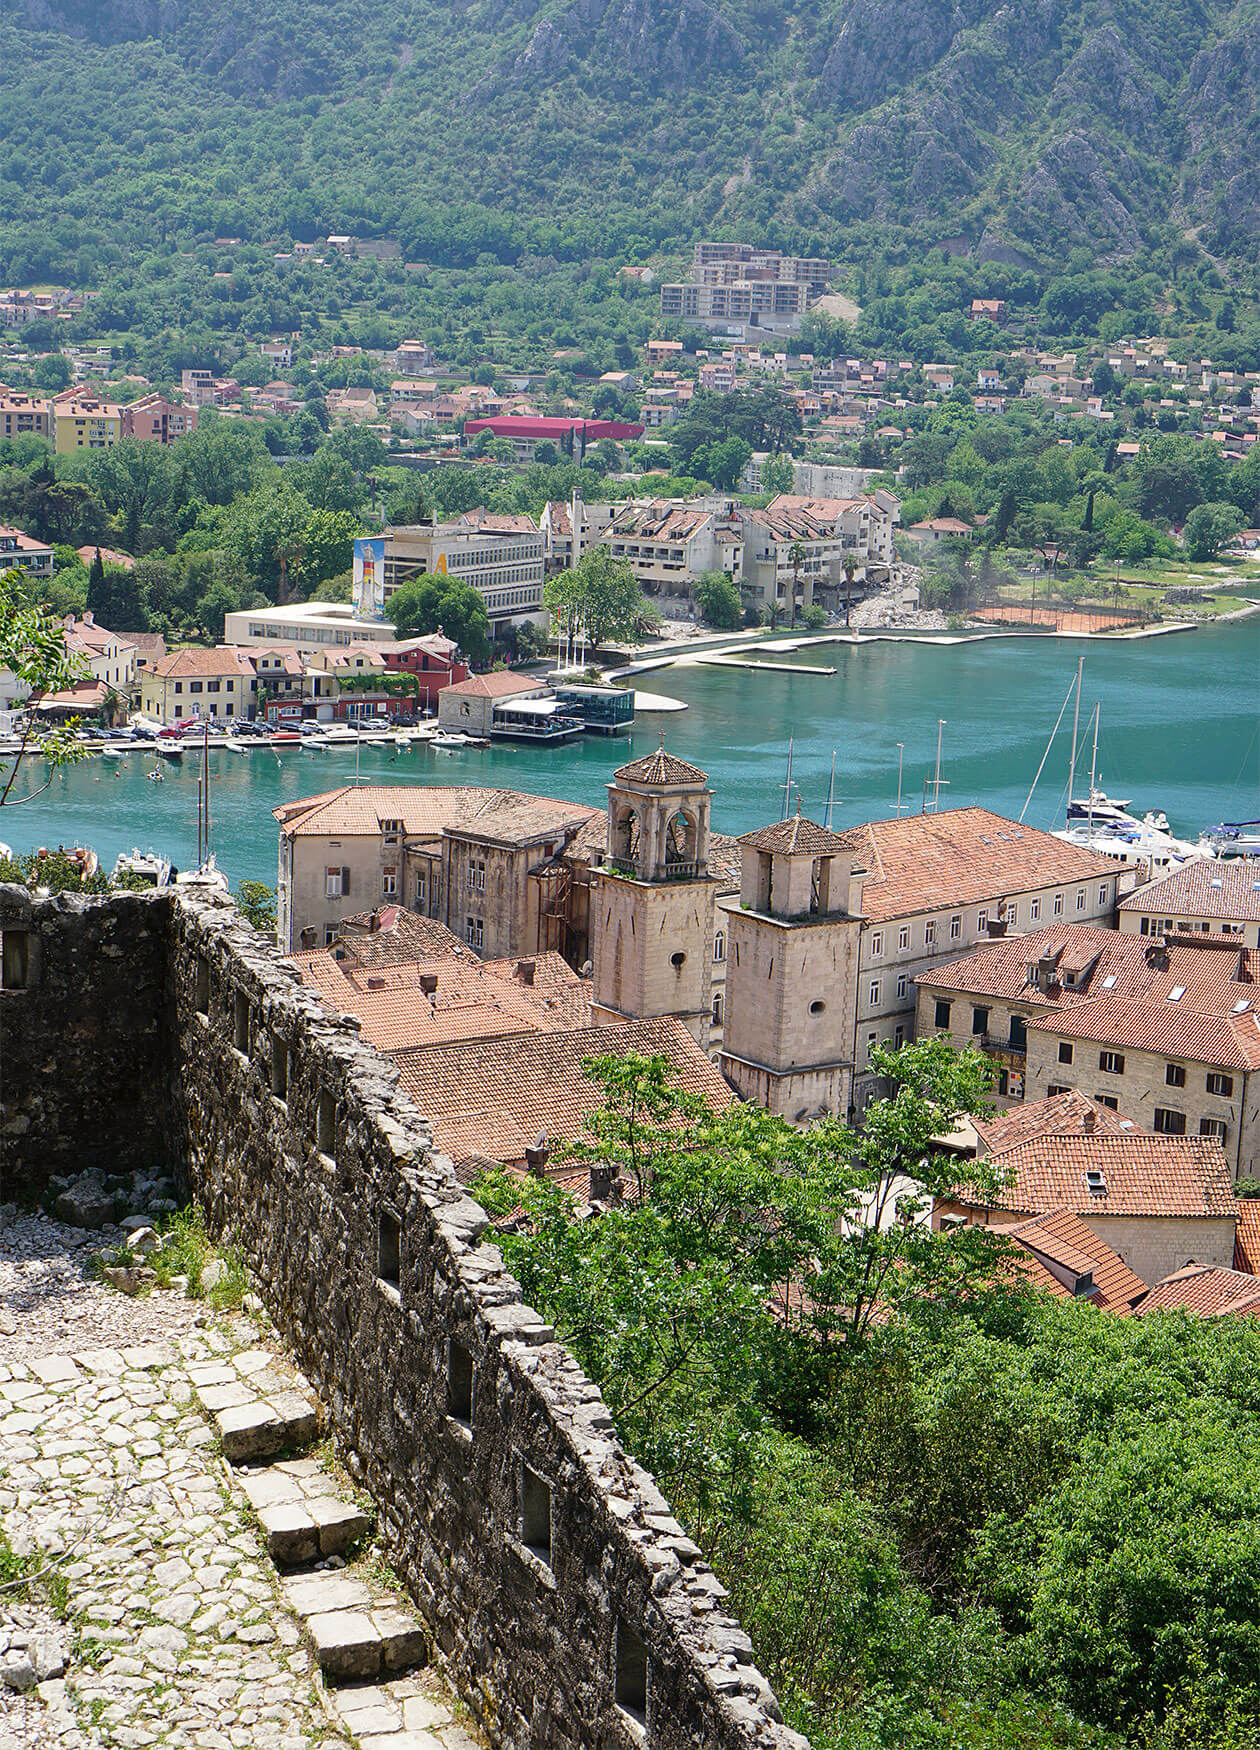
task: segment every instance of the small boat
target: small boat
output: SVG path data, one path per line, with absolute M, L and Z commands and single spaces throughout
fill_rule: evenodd
M 273 746 L 299 746 L 302 742 L 302 738 L 298 733 L 291 731 L 278 731 L 271 735 L 270 739 Z
M 101 757 L 105 762 L 114 763 L 120 761 L 123 756 L 122 750 L 110 747 L 107 747 L 101 750 Z
M 229 736 L 225 744 L 228 749 L 237 753 L 243 754 L 247 753 L 249 749 L 245 741 L 237 737 Z
M 166 888 L 171 881 L 172 867 L 170 861 L 152 850 L 142 853 L 136 847 L 132 852 L 119 854 L 110 877 L 115 881 L 124 873 L 139 877 L 156 888 Z
M 304 750 L 309 753 L 316 754 L 327 754 L 329 750 L 322 738 L 318 739 L 311 737 L 306 737 L 303 741 Z
M 1133 821 L 1129 823 L 1078 825 L 1053 833 L 1056 838 L 1127 866 L 1149 864 L 1152 872 L 1168 872 L 1192 861 L 1213 858 L 1217 853 L 1202 842 L 1192 843 L 1143 822 Z
M 1260 858 L 1260 819 L 1240 822 L 1223 822 L 1203 835 L 1201 842 L 1211 846 L 1213 853 L 1224 859 L 1245 858 Z
M 398 731 L 392 738 L 395 745 L 400 748 L 408 748 L 411 744 L 411 738 L 409 734 L 403 731 Z
M 165 745 L 159 743 L 154 746 L 153 751 L 156 756 L 174 762 L 182 761 L 183 755 L 183 749 L 180 743 L 168 741 Z
M 175 876 L 175 884 L 177 888 L 219 892 L 226 895 L 230 893 L 229 882 L 223 872 L 218 870 L 215 857 L 212 853 L 198 869 L 180 873 Z
M 356 744 L 360 738 L 354 730 L 344 725 L 338 725 L 324 730 L 323 740 L 325 744 Z
M 1080 820 L 1092 819 L 1096 823 L 1111 821 L 1128 821 L 1133 818 L 1128 812 L 1131 806 L 1131 799 L 1111 799 L 1100 789 L 1092 789 L 1086 801 L 1069 800 L 1067 807 L 1067 819 L 1069 823 Z
M 460 732 L 453 732 L 439 729 L 432 735 L 428 739 L 430 746 L 440 749 L 452 749 L 465 747 L 471 744 L 472 738 Z

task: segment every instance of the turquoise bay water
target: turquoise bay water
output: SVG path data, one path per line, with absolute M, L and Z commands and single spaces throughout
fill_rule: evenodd
M 981 803 L 1014 817 L 1022 807 L 1080 654 L 1086 655 L 1081 730 L 1096 698 L 1102 701 L 1099 769 L 1103 786 L 1142 807 L 1163 807 L 1174 829 L 1192 836 L 1221 820 L 1260 817 L 1260 622 L 1260 617 L 1126 644 L 1025 637 L 936 645 L 910 639 L 853 646 L 821 642 L 786 659 L 836 666 L 836 675 L 779 674 L 703 667 L 659 670 L 641 677 L 649 689 L 688 701 L 686 713 L 641 717 L 632 740 L 635 755 L 654 747 L 663 726 L 670 749 L 707 770 L 714 793 L 714 825 L 725 832 L 742 832 L 781 816 L 788 737 L 793 736 L 793 777 L 807 813 L 821 819 L 836 750 L 836 825 L 891 814 L 897 797 L 898 742 L 904 743 L 903 800 L 917 811 L 934 768 L 938 718 L 944 717 L 941 806 Z M 145 779 L 153 757 L 134 753 L 113 767 L 95 759 L 58 776 L 43 797 L 0 814 L 0 838 L 20 851 L 42 844 L 91 844 L 107 869 L 121 850 L 155 847 L 184 867 L 196 863 L 198 760 L 190 748 L 181 767 L 165 764 L 160 786 Z M 277 833 L 270 811 L 281 802 L 354 781 L 355 752 L 256 749 L 245 754 L 211 751 L 214 848 L 229 878 L 275 882 Z M 370 782 L 501 785 L 601 805 L 613 767 L 630 757 L 627 740 L 592 738 L 550 749 L 503 745 L 450 752 L 361 749 L 359 774 Z M 1071 726 L 1070 707 L 1026 819 L 1035 826 L 1061 825 Z M 1090 749 L 1085 745 L 1078 789 L 1087 782 Z

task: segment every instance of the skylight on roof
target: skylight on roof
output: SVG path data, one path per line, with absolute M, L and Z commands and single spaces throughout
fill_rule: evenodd
M 1181 1000 L 1185 993 L 1185 987 L 1179 985 L 1171 988 L 1166 996 L 1166 1000 L 1177 1002 Z
M 1223 887 L 1223 882 L 1222 878 L 1216 877 L 1210 878 L 1210 887 L 1219 889 Z
M 1250 999 L 1243 998 L 1239 1000 L 1234 1006 L 1232 1013 L 1237 1014 L 1242 1014 L 1247 1012 L 1250 1007 Z
M 1106 1191 L 1105 1179 L 1101 1169 L 1092 1168 L 1085 1171 L 1085 1180 L 1088 1191 L 1093 1195 L 1103 1195 Z

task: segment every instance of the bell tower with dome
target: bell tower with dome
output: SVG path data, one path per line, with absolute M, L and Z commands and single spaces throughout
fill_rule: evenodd
M 603 1022 L 676 1015 L 704 1048 L 708 1048 L 712 1023 L 712 963 L 717 882 L 708 869 L 711 797 L 706 773 L 665 751 L 663 735 L 659 749 L 618 769 L 609 785 L 607 848 L 601 863 L 593 869 L 590 908 L 594 990 L 593 1019 Z

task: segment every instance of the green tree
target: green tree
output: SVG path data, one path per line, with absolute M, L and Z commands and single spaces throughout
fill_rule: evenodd
M 263 883 L 255 881 L 242 881 L 237 888 L 236 903 L 243 917 L 254 929 L 266 934 L 274 935 L 276 922 L 275 891 Z
M 615 560 L 605 547 L 594 547 L 582 555 L 575 568 L 554 575 L 544 584 L 544 603 L 571 639 L 580 633 L 592 649 L 609 640 L 625 640 L 631 638 L 647 607 L 642 592 L 630 566 L 625 561 Z
M 769 494 L 778 495 L 792 492 L 794 484 L 794 468 L 791 456 L 777 455 L 767 456 L 761 467 L 761 481 L 763 490 Z
M 1223 548 L 1245 526 L 1243 514 L 1235 504 L 1225 502 L 1199 504 L 1189 513 L 1183 532 L 1183 546 L 1187 558 L 1196 561 L 1216 560 Z
M 6 670 L 33 696 L 71 688 L 87 672 L 84 663 L 66 650 L 64 626 L 30 600 L 28 583 L 21 572 L 10 570 L 0 575 L 0 670 Z M 82 757 L 82 747 L 65 731 L 42 732 L 43 747 L 49 773 L 42 784 L 13 793 L 20 772 L 31 770 L 22 760 L 36 733 L 37 715 L 30 711 L 19 736 L 19 754 L 13 757 L 9 770 L 0 777 L 0 806 L 17 806 L 47 790 L 57 770 Z
M 722 630 L 738 629 L 742 622 L 742 604 L 738 588 L 727 573 L 715 570 L 705 572 L 697 579 L 693 589 L 693 597 L 702 618 L 706 624 Z
M 456 642 L 472 664 L 484 664 L 489 658 L 491 647 L 490 623 L 483 599 L 477 590 L 461 580 L 429 574 L 410 579 L 399 587 L 389 599 L 386 609 L 399 638 L 440 631 Z

